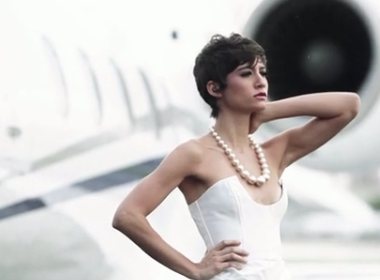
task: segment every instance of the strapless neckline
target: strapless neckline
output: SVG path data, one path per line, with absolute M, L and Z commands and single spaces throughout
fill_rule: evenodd
M 223 183 L 231 181 L 237 184 L 242 189 L 244 193 L 252 202 L 254 204 L 261 207 L 272 207 L 280 203 L 284 197 L 284 189 L 283 184 L 279 181 L 278 183 L 281 189 L 281 193 L 279 198 L 275 202 L 267 204 L 260 203 L 255 200 L 248 192 L 246 188 L 240 181 L 237 175 L 233 175 L 226 177 L 219 180 L 214 183 L 197 199 L 193 202 L 188 205 L 189 207 L 193 205 L 207 195 L 211 190 L 216 188 L 219 186 L 223 186 Z

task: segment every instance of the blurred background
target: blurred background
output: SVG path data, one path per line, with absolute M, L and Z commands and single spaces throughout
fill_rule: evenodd
M 362 110 L 356 120 L 330 142 L 286 171 L 283 179 L 289 191 L 289 209 L 282 225 L 285 259 L 295 279 L 360 279 L 367 280 L 380 279 L 380 128 L 380 2 L 375 0 L 201 0 L 184 1 L 164 0 L 65 0 L 0 0 L 0 280 L 110 280 L 185 279 L 154 262 L 126 238 L 111 227 L 113 215 L 118 205 L 140 179 L 154 169 L 164 156 L 180 143 L 207 132 L 209 124 L 209 111 L 197 93 L 192 73 L 195 56 L 213 34 L 237 32 L 256 40 L 267 50 L 270 88 L 269 96 L 272 100 L 319 91 L 344 90 L 357 92 L 362 98 Z M 148 218 L 154 227 L 170 244 L 196 262 L 204 255 L 205 247 L 192 221 L 183 198 L 178 191 L 174 191 Z M 305 122 L 305 117 L 273 122 L 261 127 L 257 137 L 264 140 L 285 129 Z

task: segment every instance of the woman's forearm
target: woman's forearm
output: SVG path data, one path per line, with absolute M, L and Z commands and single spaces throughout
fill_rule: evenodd
M 268 103 L 266 108 L 263 111 L 260 117 L 262 122 L 266 122 L 277 119 L 299 116 L 312 116 L 322 118 L 332 118 L 347 114 L 357 114 L 360 104 L 360 99 L 358 95 L 354 93 L 342 92 L 328 92 L 324 93 L 319 93 L 307 94 L 271 102 Z
M 167 243 L 157 234 L 143 215 L 127 214 L 121 214 L 113 220 L 113 227 L 125 235 L 130 239 L 146 253 L 158 262 L 170 269 L 190 279 L 197 279 L 197 268 L 195 264 L 173 248 Z

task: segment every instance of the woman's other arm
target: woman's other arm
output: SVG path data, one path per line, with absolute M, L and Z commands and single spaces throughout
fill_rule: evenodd
M 281 166 L 285 168 L 299 159 L 319 148 L 332 138 L 338 133 L 355 118 L 359 111 L 360 105 L 360 99 L 358 95 L 354 93 L 344 92 L 328 92 L 324 93 L 318 93 L 302 95 L 268 103 L 266 108 L 256 116 L 251 117 L 256 123 L 263 123 L 278 119 L 300 116 L 312 116 L 313 118 L 304 125 L 287 130 L 275 137 L 272 141 L 280 141 L 282 145 L 283 149 L 282 161 Z

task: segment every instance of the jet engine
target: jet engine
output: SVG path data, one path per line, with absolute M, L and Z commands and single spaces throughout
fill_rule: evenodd
M 268 77 L 270 84 L 269 94 L 271 99 L 275 100 L 308 93 L 328 91 L 353 91 L 360 95 L 362 104 L 360 113 L 355 120 L 333 139 L 316 151 L 300 161 L 301 165 L 314 169 L 330 172 L 359 172 L 371 170 L 380 164 L 380 131 L 379 127 L 380 113 L 380 2 L 375 0 L 268 0 L 261 2 L 251 15 L 243 31 L 244 35 L 257 41 L 266 49 L 268 60 Z M 305 116 L 277 121 L 265 125 L 260 132 L 265 138 L 293 126 L 297 126 L 308 120 Z

